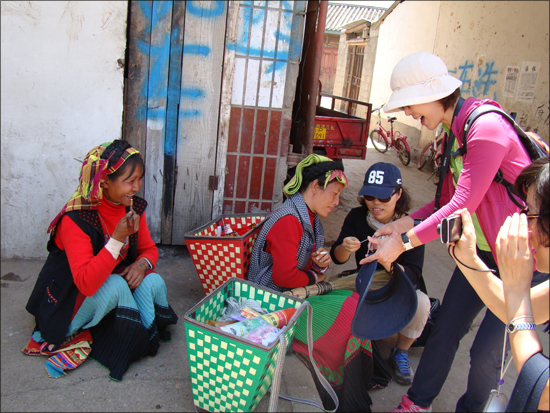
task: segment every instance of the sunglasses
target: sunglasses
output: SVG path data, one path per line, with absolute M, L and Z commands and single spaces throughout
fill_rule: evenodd
M 395 190 L 389 197 L 382 199 L 373 196 L 365 195 L 364 194 L 364 199 L 367 201 L 373 201 L 377 198 L 380 202 L 385 203 L 389 202 L 394 194 L 395 194 Z

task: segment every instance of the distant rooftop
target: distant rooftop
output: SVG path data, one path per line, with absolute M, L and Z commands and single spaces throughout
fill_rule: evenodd
M 328 6 L 325 31 L 330 33 L 339 34 L 343 26 L 348 23 L 363 19 L 374 22 L 380 18 L 387 9 L 388 8 L 380 7 L 362 6 L 349 4 L 333 3 L 329 2 Z

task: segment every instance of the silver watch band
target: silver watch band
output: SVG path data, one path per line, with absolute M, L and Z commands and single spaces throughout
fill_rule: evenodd
M 508 333 L 513 333 L 519 330 L 536 330 L 537 324 L 532 322 L 530 323 L 515 323 L 511 322 L 507 324 L 507 328 L 506 328 Z

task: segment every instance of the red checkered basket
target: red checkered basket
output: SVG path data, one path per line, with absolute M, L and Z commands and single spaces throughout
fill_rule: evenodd
M 206 295 L 211 293 L 231 277 L 236 277 L 242 279 L 247 279 L 247 273 L 253 246 L 266 217 L 267 213 L 222 215 L 209 223 L 184 235 L 186 245 L 191 256 Z M 217 228 L 226 226 L 230 225 L 233 231 L 238 232 L 251 226 L 256 225 L 241 236 L 217 236 Z

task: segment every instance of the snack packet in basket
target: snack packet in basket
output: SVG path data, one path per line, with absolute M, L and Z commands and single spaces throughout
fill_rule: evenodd
M 271 345 L 275 341 L 277 340 L 278 336 L 280 330 L 272 325 L 264 325 L 256 328 L 243 336 L 243 338 L 253 342 L 267 346 Z

